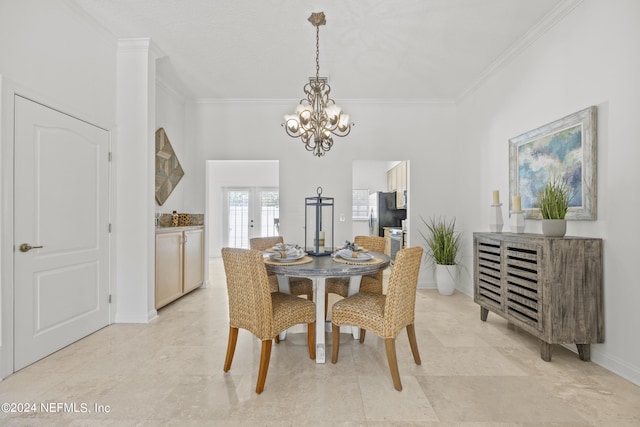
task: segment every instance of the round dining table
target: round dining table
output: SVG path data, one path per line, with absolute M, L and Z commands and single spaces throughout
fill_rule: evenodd
M 326 290 L 326 279 L 336 277 L 349 277 L 349 283 L 348 296 L 358 293 L 362 276 L 375 273 L 388 267 L 390 263 L 390 257 L 384 254 L 375 252 L 367 252 L 373 257 L 369 260 L 346 259 L 332 255 L 318 256 L 305 256 L 299 260 L 291 262 L 282 262 L 265 256 L 265 265 L 268 273 L 277 274 L 280 292 L 290 293 L 288 277 L 304 277 L 312 279 L 316 304 L 316 363 L 325 363 L 325 332 L 331 331 L 330 322 L 325 321 L 324 295 Z M 359 328 L 352 328 L 351 332 L 355 339 L 359 338 Z

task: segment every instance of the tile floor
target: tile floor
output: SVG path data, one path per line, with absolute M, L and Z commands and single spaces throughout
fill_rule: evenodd
M 487 323 L 479 321 L 479 308 L 463 293 L 445 297 L 432 290 L 419 290 L 416 306 L 416 332 L 423 365 L 414 365 L 405 332 L 396 340 L 403 392 L 394 391 L 389 375 L 383 342 L 371 333 L 363 346 L 343 333 L 338 364 L 317 365 L 308 358 L 305 333 L 290 333 L 286 341 L 274 346 L 265 390 L 260 396 L 254 393 L 261 344 L 247 332 L 241 330 L 231 372 L 222 372 L 228 333 L 226 291 L 221 260 L 211 261 L 211 287 L 199 289 L 161 310 L 157 319 L 148 324 L 113 324 L 0 381 L 0 402 L 37 404 L 36 413 L 0 413 L 0 426 L 161 426 L 241 425 L 298 426 L 335 425 L 352 426 L 640 426 L 640 388 L 593 363 L 580 361 L 576 354 L 560 346 L 554 346 L 552 363 L 541 361 L 537 341 L 518 329 L 510 328 L 503 319 L 490 313 Z M 41 403 L 51 411 L 44 412 Z

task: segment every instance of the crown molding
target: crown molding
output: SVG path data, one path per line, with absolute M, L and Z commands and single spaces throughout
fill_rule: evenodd
M 469 87 L 459 96 L 454 100 L 457 104 L 478 88 L 484 81 L 498 70 L 507 64 L 513 59 L 518 56 L 539 38 L 553 28 L 580 4 L 584 0 L 563 0 L 544 16 L 542 20 L 528 31 L 517 41 L 497 58 L 493 63 L 489 65 Z
M 457 100 L 451 99 L 415 99 L 411 98 L 401 99 L 376 99 L 378 98 L 366 99 L 341 99 L 339 104 L 344 105 L 352 105 L 356 104 L 367 105 L 455 105 Z M 204 105 L 209 104 L 228 105 L 232 104 L 277 105 L 294 105 L 300 102 L 300 98 L 292 99 L 284 99 L 280 98 L 274 99 L 259 98 L 255 99 L 245 98 L 232 99 L 204 98 L 192 98 L 185 101 L 191 104 L 200 104 Z

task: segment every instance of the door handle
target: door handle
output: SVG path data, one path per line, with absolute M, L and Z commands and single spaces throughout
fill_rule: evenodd
M 27 252 L 33 249 L 43 248 L 43 246 L 32 246 L 26 243 L 24 243 L 19 246 L 19 250 L 22 252 Z

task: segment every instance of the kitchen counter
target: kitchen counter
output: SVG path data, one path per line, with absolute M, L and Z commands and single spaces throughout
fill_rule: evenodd
M 188 226 L 166 227 L 156 227 L 156 234 L 175 232 L 182 231 L 186 231 L 202 229 L 205 227 L 202 225 L 194 225 L 192 226 Z

